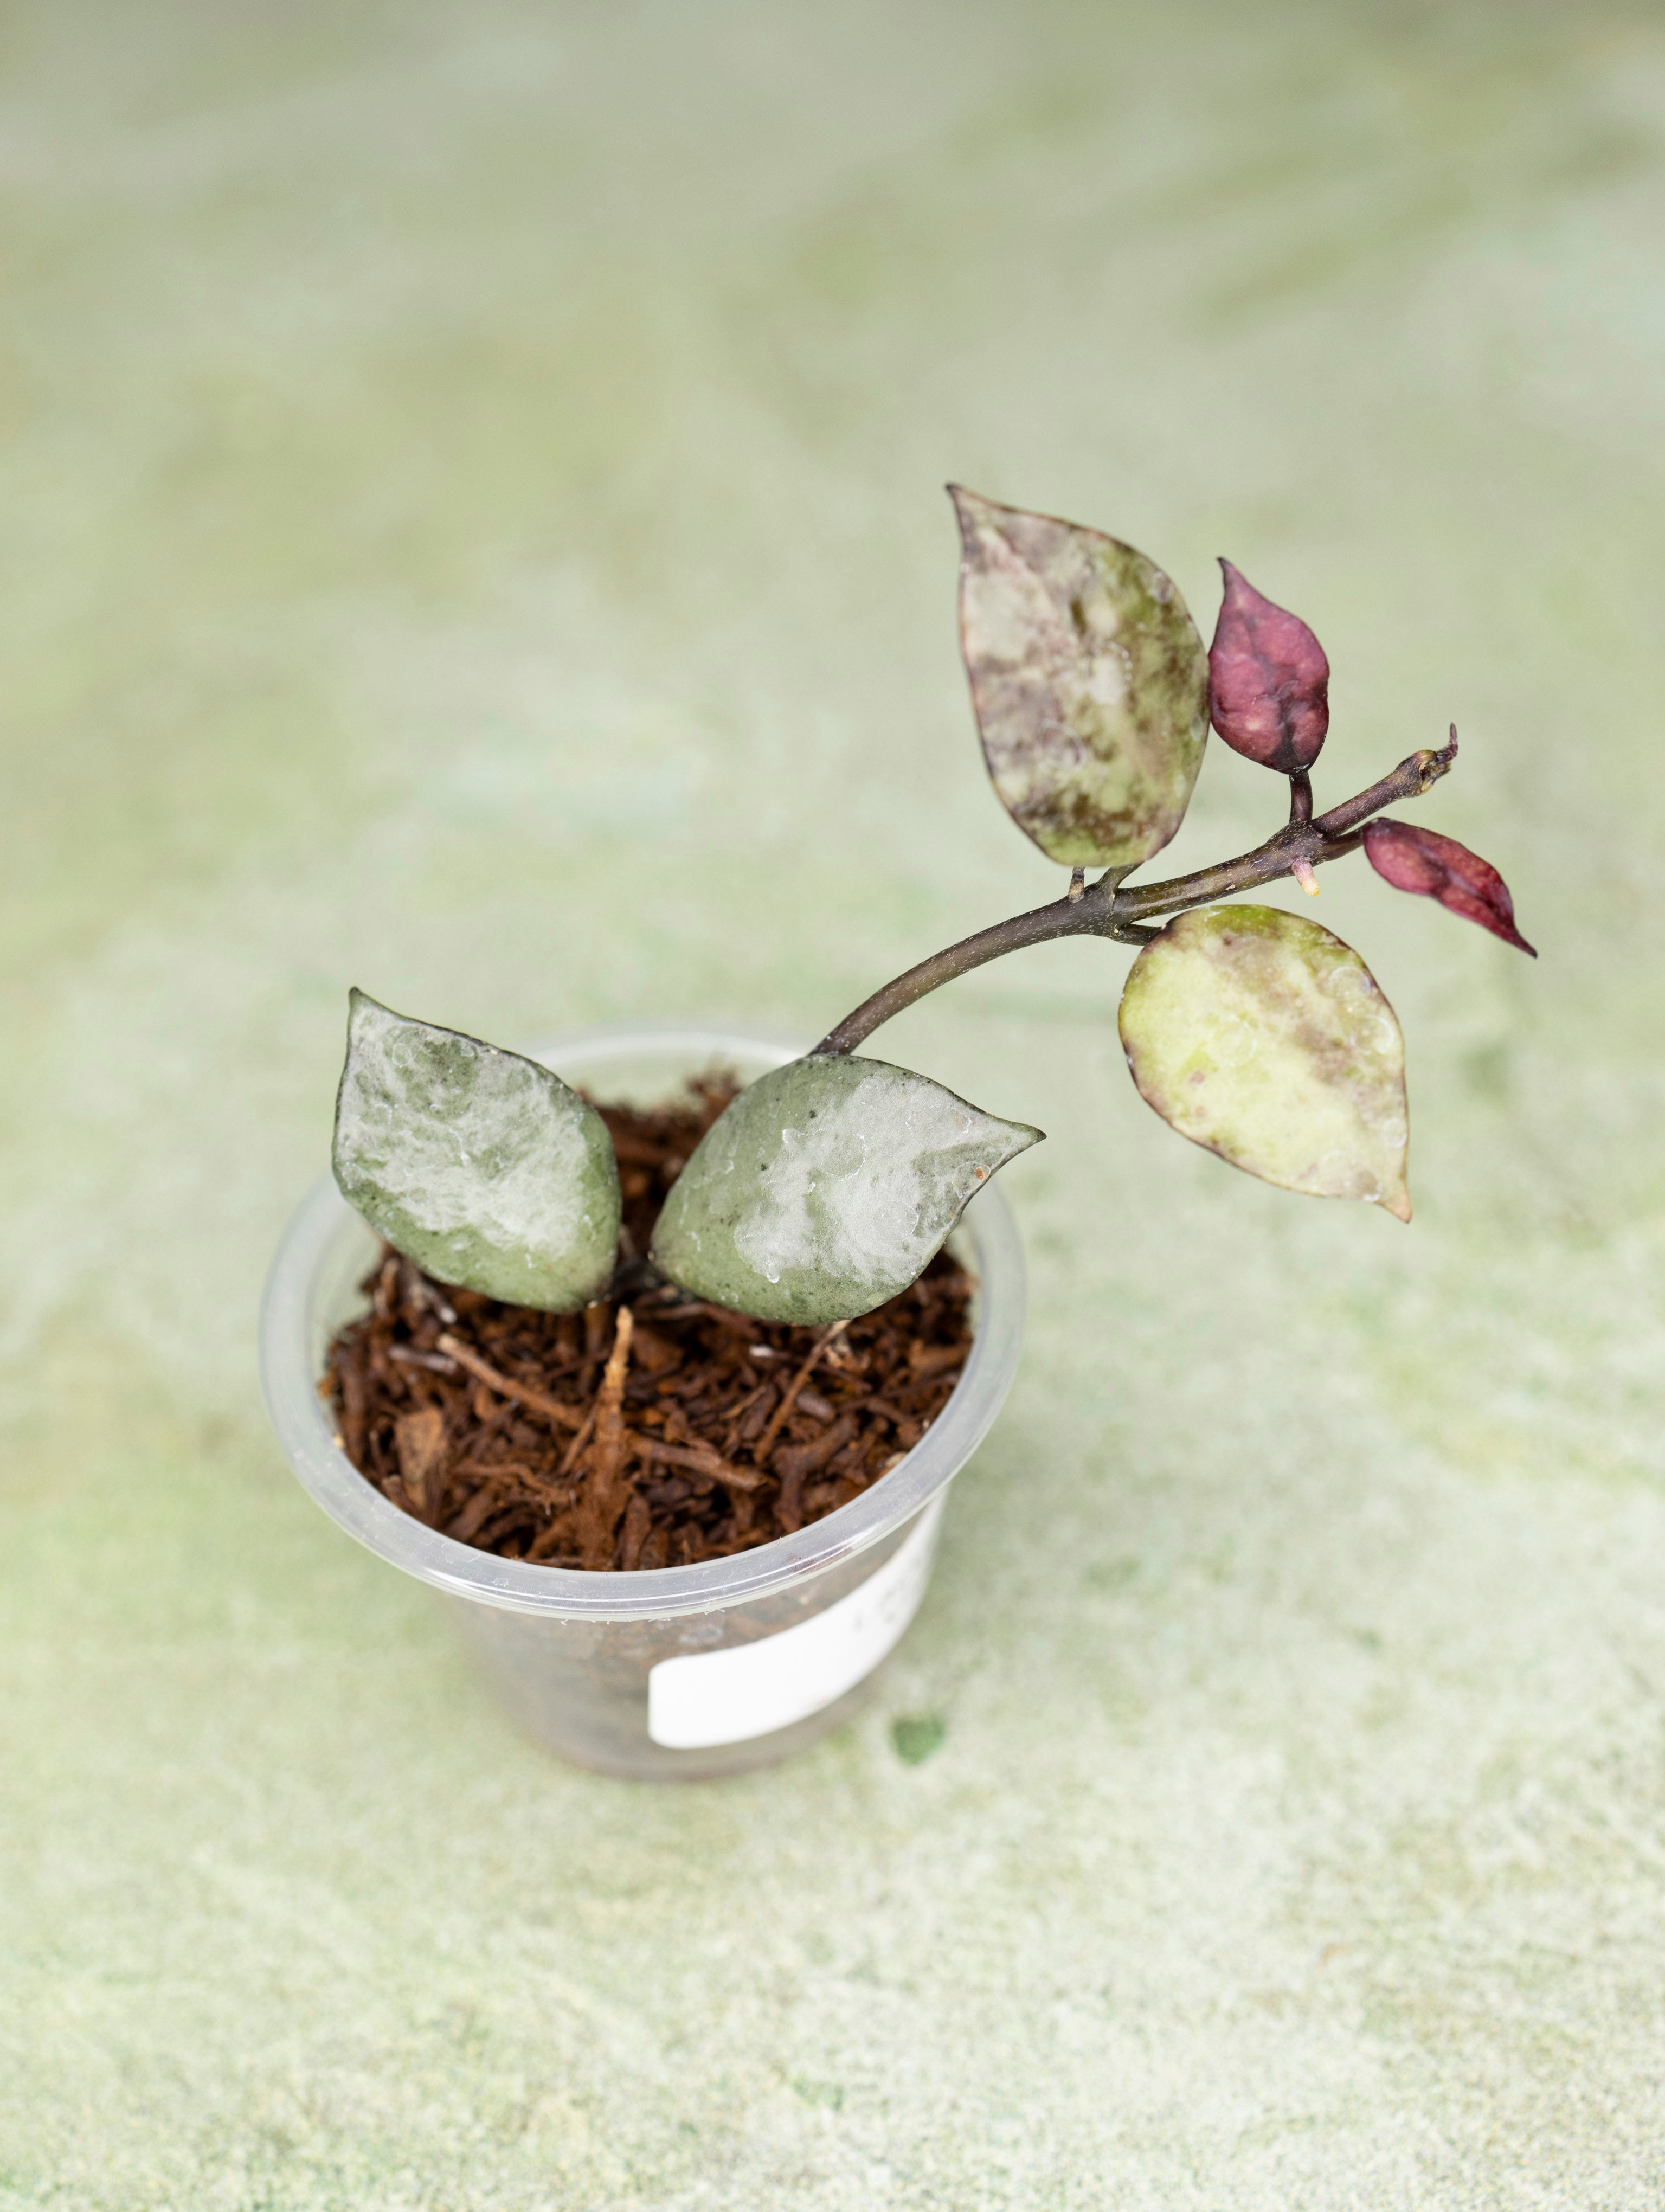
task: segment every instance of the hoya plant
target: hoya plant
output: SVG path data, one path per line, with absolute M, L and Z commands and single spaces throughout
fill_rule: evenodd
M 1459 842 L 1383 812 L 1425 793 L 1455 763 L 1458 742 L 1415 752 L 1365 790 L 1317 813 L 1310 779 L 1328 730 L 1328 661 L 1313 631 L 1224 561 L 1224 600 L 1208 648 L 1170 577 L 1136 549 L 1100 532 L 952 489 L 962 538 L 959 635 L 985 760 L 996 793 L 1019 829 L 1070 877 L 1063 896 L 939 951 L 877 991 L 806 1054 L 740 1091 L 689 1158 L 659 1217 L 647 1265 L 688 1295 L 772 1322 L 828 1324 L 865 1314 L 908 1287 L 927 1267 L 979 1188 L 1042 1133 L 983 1111 L 927 1077 L 860 1052 L 879 1026 L 933 990 L 993 958 L 1052 939 L 1094 935 L 1139 946 L 1120 1001 L 1120 1036 L 1138 1092 L 1173 1128 L 1244 1171 L 1291 1191 L 1369 1202 L 1409 1220 L 1403 1039 L 1392 1007 L 1359 955 L 1315 920 L 1237 897 L 1286 876 L 1316 896 L 1316 869 L 1361 849 L 1378 875 L 1529 952 L 1499 873 Z M 346 1197 L 388 1243 L 442 1282 L 556 1313 L 580 1309 L 608 1291 L 616 1268 L 622 1197 L 611 1143 L 594 1108 L 543 1065 L 480 1040 L 396 1013 L 355 990 L 336 1121 L 334 1171 Z M 1231 751 L 1287 781 L 1288 818 L 1251 852 L 1168 881 L 1130 882 L 1176 835 L 1193 793 L 1211 726 Z

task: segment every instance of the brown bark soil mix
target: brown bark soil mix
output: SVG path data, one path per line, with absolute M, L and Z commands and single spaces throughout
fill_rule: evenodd
M 868 1316 L 823 1330 L 769 1323 L 699 1302 L 656 1280 L 641 1263 L 660 1206 L 695 1145 L 735 1093 L 732 1080 L 714 1076 L 691 1084 L 684 1098 L 651 1110 L 599 1105 L 618 1158 L 624 1204 L 619 1266 L 610 1297 L 577 1315 L 554 1316 L 439 1285 L 389 1249 L 364 1283 L 371 1310 L 337 1334 L 320 1389 L 334 1408 L 343 1448 L 362 1474 L 404 1510 L 458 1540 L 505 1557 L 593 1570 L 652 1568 L 728 1555 L 798 1529 L 854 1498 L 900 1460 L 946 1404 L 971 1345 L 971 1279 L 944 1253 L 910 1289 Z

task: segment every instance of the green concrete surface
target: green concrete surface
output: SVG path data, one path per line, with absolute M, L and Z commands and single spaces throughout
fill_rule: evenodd
M 0 2207 L 96 2212 L 1651 2212 L 1665 2197 L 1665 1440 L 1662 1437 L 1665 777 L 1665 14 L 1618 0 L 654 5 L 18 1 L 0 20 L 0 647 L 3 1520 L 0 1520 Z M 925 1610 L 866 1716 L 785 1769 L 667 1793 L 566 1771 L 517 1740 L 477 1688 L 425 1594 L 344 1540 L 292 1483 L 263 1425 L 251 1351 L 259 1280 L 288 1209 L 325 1162 L 348 988 L 507 1042 L 602 1018 L 699 1013 L 818 1032 L 893 970 L 1056 882 L 986 788 L 954 648 L 950 480 L 1109 528 L 1166 563 L 1209 628 L 1218 552 L 1315 624 L 1335 669 L 1321 805 L 1459 722 L 1461 766 L 1416 817 L 1475 844 L 1510 878 L 1538 964 L 1347 865 L 1311 910 L 1370 960 L 1407 1033 L 1417 1220 L 1281 1194 L 1178 1140 L 1132 1092 L 1114 1027 L 1124 950 L 1054 945 L 963 980 L 873 1046 L 1050 1139 L 1007 1171 L 1034 1268 L 1031 1339 L 1009 1408 L 956 1493 Z M 1176 864 L 1241 850 L 1276 818 L 1271 780 L 1212 747 Z

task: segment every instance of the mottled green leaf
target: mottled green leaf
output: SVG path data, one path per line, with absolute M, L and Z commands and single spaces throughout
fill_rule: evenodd
M 437 1279 L 515 1304 L 560 1312 L 579 1309 L 601 1292 L 614 1267 L 621 1209 L 616 1160 L 605 1127 L 592 1108 L 545 1067 L 459 1033 L 398 1016 L 356 989 L 351 994 L 348 1051 L 337 1101 L 333 1165 L 341 1190 L 380 1235 Z
M 738 1096 L 702 1139 L 673 1187 L 655 1231 L 652 1259 L 663 1273 L 694 1295 L 768 1320 L 817 1324 L 864 1314 L 909 1285 L 939 1249 L 972 1195 L 1001 1165 L 1040 1139 L 1042 1132 L 988 1115 L 933 1081 L 884 1062 L 850 1056 L 814 1055 L 768 1073 Z
M 952 486 L 963 546 L 960 586 L 960 638 L 987 763 L 998 795 L 1018 823 L 1049 857 L 1066 865 L 1132 868 L 1165 846 L 1182 821 L 1197 776 L 1208 727 L 1209 664 L 1201 638 L 1171 580 L 1135 549 L 1094 530 L 997 505 Z
M 1408 1129 L 1401 1032 L 1391 1006 L 1359 957 L 1322 925 L 1268 907 L 1231 905 L 1181 915 L 1139 954 L 1128 977 L 1119 1012 L 1121 1039 L 1139 1093 L 1177 1131 L 1244 1170 L 1290 1190 L 1376 1202 L 1404 1220 L 1411 1218 L 1405 1171 Z

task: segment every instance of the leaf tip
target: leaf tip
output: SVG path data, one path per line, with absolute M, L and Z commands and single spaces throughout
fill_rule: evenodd
M 1402 1182 L 1393 1193 L 1383 1197 L 1378 1201 L 1385 1210 L 1402 1223 L 1409 1224 L 1413 1217 L 1413 1206 L 1407 1187 Z
M 363 1034 L 367 1024 L 374 1024 L 378 1018 L 394 1023 L 406 1018 L 397 1014 L 387 1006 L 355 984 L 349 989 L 349 1047 Z
M 995 505 L 960 483 L 950 482 L 945 488 L 954 507 L 963 547 L 969 556 L 980 528 L 987 521 Z

